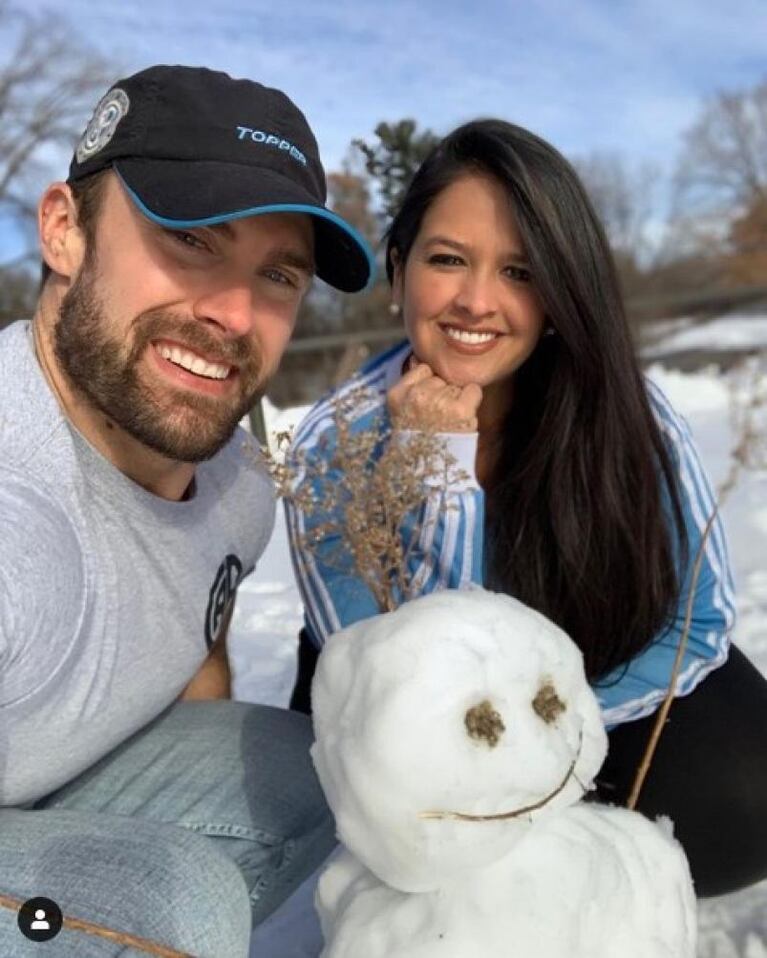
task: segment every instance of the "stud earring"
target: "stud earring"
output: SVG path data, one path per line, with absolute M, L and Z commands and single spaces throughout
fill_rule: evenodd
M 401 307 L 398 303 L 391 302 L 388 308 L 390 315 L 395 316 L 399 316 L 401 312 Z

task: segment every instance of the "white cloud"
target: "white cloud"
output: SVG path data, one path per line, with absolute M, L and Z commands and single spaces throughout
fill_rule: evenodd
M 158 61 L 203 64 L 283 88 L 303 108 L 316 132 L 327 167 L 338 166 L 353 136 L 370 137 L 377 121 L 410 116 L 441 133 L 477 115 L 498 115 L 533 129 L 570 155 L 606 150 L 623 153 L 635 162 L 654 161 L 666 175 L 672 171 L 682 131 L 692 123 L 704 97 L 721 88 L 753 84 L 767 75 L 763 41 L 767 35 L 767 4 L 762 0 L 640 0 L 607 4 L 606 0 L 418 0 L 230 0 L 186 0 L 138 0 L 131 4 L 93 4 L 91 0 L 69 0 L 65 14 L 77 27 L 77 35 L 110 57 L 118 77 Z M 26 8 L 43 10 L 50 0 L 26 0 Z
M 153 62 L 202 63 L 279 86 L 292 95 L 316 126 L 327 161 L 334 166 L 353 136 L 369 134 L 377 120 L 411 115 L 442 132 L 473 115 L 498 114 L 530 126 L 570 153 L 599 148 L 621 149 L 666 162 L 681 129 L 691 122 L 704 94 L 733 83 L 754 82 L 766 68 L 762 44 L 767 32 L 767 8 L 762 0 L 734 0 L 725 5 L 709 0 L 655 0 L 609 5 L 602 0 L 536 0 L 487 0 L 469 5 L 461 0 L 388 0 L 280 0 L 221 0 L 216 5 L 190 0 L 182 7 L 174 0 L 141 0 L 133 5 L 95 6 L 88 0 L 70 0 L 67 11 L 85 39 L 110 54 L 128 72 Z M 28 0 L 28 6 L 42 5 L 43 0 Z

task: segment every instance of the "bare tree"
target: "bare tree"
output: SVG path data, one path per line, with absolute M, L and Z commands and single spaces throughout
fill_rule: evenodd
M 355 227 L 374 246 L 379 238 L 379 225 L 371 204 L 371 190 L 372 182 L 358 161 L 351 147 L 342 163 L 341 170 L 329 172 L 327 178 L 329 206 Z
M 751 89 L 718 94 L 705 106 L 700 117 L 687 133 L 676 176 L 676 199 L 682 209 L 710 211 L 724 209 L 742 214 L 758 202 L 767 200 L 767 79 Z
M 605 229 L 614 252 L 630 256 L 639 261 L 648 248 L 647 227 L 652 212 L 654 187 L 659 177 L 658 168 L 648 163 L 631 168 L 620 154 L 606 152 L 595 152 L 583 157 L 574 159 L 573 163 L 586 188 Z
M 767 259 L 767 84 L 766 79 L 750 89 L 719 93 L 704 106 L 698 119 L 686 134 L 675 177 L 673 195 L 674 241 L 677 247 L 693 251 L 704 251 L 718 259 L 722 281 L 738 284 L 763 279 Z
M 329 196 L 333 208 L 357 228 L 375 250 L 379 247 L 380 225 L 371 204 L 371 179 L 361 170 L 354 170 L 351 162 L 347 161 L 342 172 L 331 173 L 328 178 Z M 336 330 L 347 332 L 354 330 L 368 330 L 390 325 L 391 318 L 387 308 L 390 296 L 388 286 L 383 279 L 383 272 L 379 271 L 377 284 L 362 294 L 351 296 L 336 293 L 337 311 Z
M 38 282 L 29 270 L 21 267 L 0 269 L 0 329 L 14 320 L 30 316 L 36 299 Z
M 594 152 L 585 156 L 574 158 L 572 162 L 586 189 L 604 227 L 615 258 L 624 294 L 630 297 L 645 294 L 647 285 L 644 269 L 658 251 L 647 232 L 652 214 L 659 172 L 650 162 L 631 166 L 622 155 L 610 152 Z
M 732 247 L 732 254 L 728 259 L 726 267 L 726 278 L 736 285 L 764 285 L 767 281 L 767 197 L 754 202 L 743 216 L 738 217 L 733 221 L 729 233 L 729 240 Z
M 29 239 L 28 247 L 0 268 L 17 266 L 30 259 L 36 195 L 41 180 L 60 151 L 62 163 L 85 126 L 99 96 L 113 77 L 104 60 L 77 40 L 73 26 L 54 13 L 26 13 L 0 0 L 0 31 L 10 40 L 4 45 L 5 53 L 0 63 L 0 216 L 16 223 Z

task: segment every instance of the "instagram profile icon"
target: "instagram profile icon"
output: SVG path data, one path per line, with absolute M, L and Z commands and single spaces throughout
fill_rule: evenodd
M 44 897 L 37 897 L 25 901 L 19 910 L 17 920 L 21 933 L 30 940 L 38 942 L 48 941 L 58 935 L 63 925 L 63 916 L 60 908 L 56 902 Z

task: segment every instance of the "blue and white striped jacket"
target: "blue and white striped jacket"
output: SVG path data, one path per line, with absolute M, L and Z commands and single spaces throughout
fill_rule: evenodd
M 682 507 L 689 541 L 689 560 L 675 618 L 670 628 L 633 659 L 593 685 L 608 728 L 653 713 L 664 698 L 685 618 L 693 564 L 714 500 L 686 423 L 672 408 L 659 388 L 647 381 L 649 400 L 678 471 Z M 420 547 L 409 554 L 409 570 L 417 595 L 444 588 L 459 588 L 483 582 L 484 496 L 473 471 L 478 434 L 445 434 L 449 451 L 469 478 L 447 489 L 430 489 L 420 516 Z M 330 537 L 310 550 L 301 544 L 302 537 L 321 517 L 308 517 L 288 499 L 285 506 L 293 564 L 304 603 L 308 635 L 319 648 L 332 632 L 379 611 L 368 588 L 338 560 L 339 537 Z M 690 693 L 708 673 L 725 662 L 734 621 L 734 593 L 723 527 L 717 517 L 707 543 L 693 603 L 691 627 L 677 684 L 677 695 Z M 386 417 L 386 392 L 398 379 L 410 346 L 404 342 L 370 361 L 357 375 L 318 402 L 295 431 L 292 448 L 308 460 L 327 457 L 335 435 L 334 402 L 350 389 L 364 387 L 374 398 L 354 412 L 355 428 L 363 428 Z

